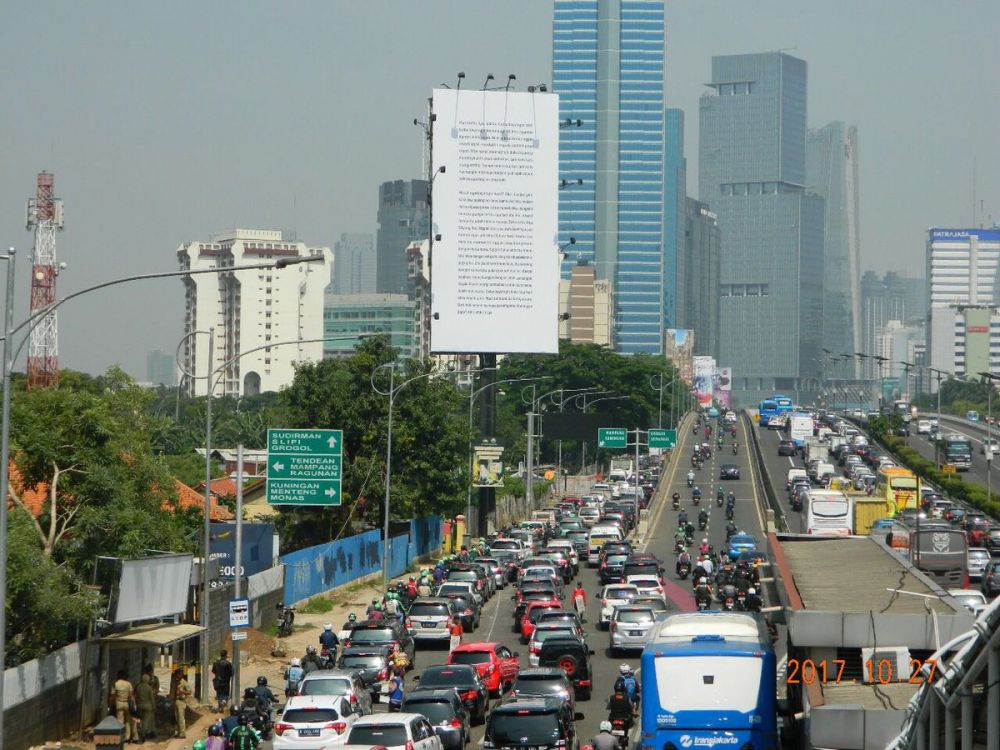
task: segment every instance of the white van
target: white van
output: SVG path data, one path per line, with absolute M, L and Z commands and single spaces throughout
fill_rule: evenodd
M 808 480 L 809 478 L 805 469 L 801 468 L 792 468 L 788 470 L 786 477 L 786 489 L 791 488 L 792 484 L 795 479 L 800 478 Z
M 833 464 L 826 462 L 818 462 L 813 473 L 812 479 L 814 484 L 820 485 L 825 484 L 826 479 L 823 477 L 829 478 L 829 476 L 837 474 L 833 465 Z
M 624 470 L 620 469 L 615 469 L 610 472 L 609 477 L 610 482 L 613 484 L 617 482 L 622 482 L 627 481 L 627 474 Z
M 649 639 L 651 643 L 673 638 L 689 639 L 701 635 L 716 635 L 735 640 L 754 640 L 758 638 L 759 630 L 757 622 L 752 615 L 729 612 L 700 612 L 698 613 L 681 613 L 668 616 L 652 633 Z
M 588 567 L 597 567 L 599 554 L 604 543 L 610 541 L 623 541 L 622 530 L 616 526 L 594 526 L 590 531 L 588 539 Z

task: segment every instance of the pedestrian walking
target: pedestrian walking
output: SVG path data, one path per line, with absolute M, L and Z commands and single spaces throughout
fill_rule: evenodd
M 213 677 L 213 687 L 215 691 L 217 705 L 216 710 L 220 713 L 224 712 L 230 700 L 232 679 L 234 670 L 232 664 L 228 659 L 227 650 L 221 650 L 219 659 L 214 662 L 211 669 Z
M 461 643 L 464 630 L 458 617 L 454 617 L 449 627 L 450 639 L 450 651 L 454 651 Z
M 404 696 L 404 689 L 403 670 L 398 668 L 393 670 L 392 676 L 390 679 L 390 684 L 388 696 L 388 712 L 400 712 Z
M 186 711 L 188 699 L 193 694 L 185 675 L 183 668 L 179 667 L 175 671 L 176 683 L 175 681 L 173 701 L 175 714 L 176 726 L 175 738 L 186 738 Z
M 109 703 L 113 708 L 116 718 L 124 727 L 124 733 L 123 737 L 126 742 L 138 742 L 139 738 L 136 730 L 134 717 L 136 704 L 136 700 L 134 688 L 127 678 L 126 670 L 119 669 L 109 697 Z
M 156 734 L 155 721 L 156 699 L 149 675 L 144 672 L 141 676 L 139 685 L 135 688 L 136 704 L 139 715 L 139 735 L 142 740 L 155 738 Z
M 576 611 L 582 621 L 585 613 L 586 605 L 586 593 L 580 581 L 578 580 L 572 593 L 572 598 L 574 605 Z

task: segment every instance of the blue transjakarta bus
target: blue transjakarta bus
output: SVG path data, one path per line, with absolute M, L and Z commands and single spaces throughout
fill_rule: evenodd
M 641 658 L 642 689 L 640 746 L 642 750 L 679 750 L 683 748 L 732 748 L 736 750 L 777 750 L 778 744 L 775 655 L 762 617 L 746 613 L 720 612 L 700 612 L 673 615 L 664 620 L 651 635 Z
M 762 426 L 767 425 L 771 417 L 780 414 L 791 412 L 793 408 L 792 400 L 786 396 L 776 394 L 767 399 L 762 400 L 759 405 L 760 425 Z

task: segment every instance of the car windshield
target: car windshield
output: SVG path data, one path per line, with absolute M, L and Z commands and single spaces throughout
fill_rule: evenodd
M 350 687 L 350 681 L 345 677 L 340 678 L 325 678 L 307 679 L 302 682 L 300 689 L 300 694 L 305 695 L 332 695 L 336 696 L 348 694 Z
M 417 602 L 412 605 L 408 613 L 411 616 L 449 616 L 449 607 L 445 604 L 441 603 L 435 604 Z
M 402 707 L 403 711 L 418 713 L 424 716 L 429 720 L 431 724 L 439 725 L 448 723 L 455 715 L 453 707 L 448 703 L 440 701 L 427 701 L 414 700 L 404 702 Z
M 543 675 L 519 674 L 514 683 L 514 692 L 521 695 L 559 695 L 567 691 L 565 678 L 559 676 Z
M 420 683 L 421 687 L 437 687 L 442 686 L 449 687 L 459 685 L 467 685 L 474 682 L 473 673 L 468 669 L 459 668 L 441 668 L 437 669 L 429 668 L 421 675 Z
M 488 663 L 491 661 L 490 654 L 484 651 L 456 651 L 451 654 L 451 662 L 457 664 L 473 664 Z
M 376 655 L 344 655 L 341 662 L 343 668 L 364 669 L 382 668 L 385 663 L 383 657 Z
M 439 595 L 460 594 L 468 594 L 469 590 L 468 586 L 455 584 L 451 585 L 444 584 L 438 590 Z
M 987 550 L 978 550 L 970 549 L 968 552 L 968 556 L 970 559 L 974 558 L 980 560 L 987 560 L 991 557 Z
M 519 541 L 509 540 L 496 540 L 491 546 L 492 549 L 505 550 L 518 550 L 522 547 Z
M 332 722 L 339 719 L 339 715 L 337 711 L 331 708 L 315 708 L 311 707 L 299 709 L 298 708 L 286 709 L 282 715 L 281 720 L 284 723 L 295 724 Z
M 518 746 L 528 746 L 549 745 L 560 736 L 559 722 L 555 712 L 537 713 L 525 709 L 492 714 L 486 736 L 492 739 L 493 745 Z
M 609 589 L 605 594 L 605 598 L 610 599 L 624 599 L 629 598 L 635 595 L 635 591 L 633 589 L 619 588 L 614 589 Z
M 346 744 L 364 746 L 406 746 L 408 739 L 405 725 L 376 724 L 378 725 L 356 726 L 352 728 Z

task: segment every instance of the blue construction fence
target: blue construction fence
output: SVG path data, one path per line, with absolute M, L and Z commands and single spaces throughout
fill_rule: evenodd
M 358 535 L 303 549 L 280 557 L 280 562 L 285 565 L 285 602 L 298 602 L 370 574 L 381 572 L 384 547 L 379 530 L 371 530 Z M 414 560 L 433 553 L 441 547 L 441 519 L 438 515 L 425 518 L 411 520 L 409 533 L 389 538 L 389 573 L 392 578 L 402 575 Z

